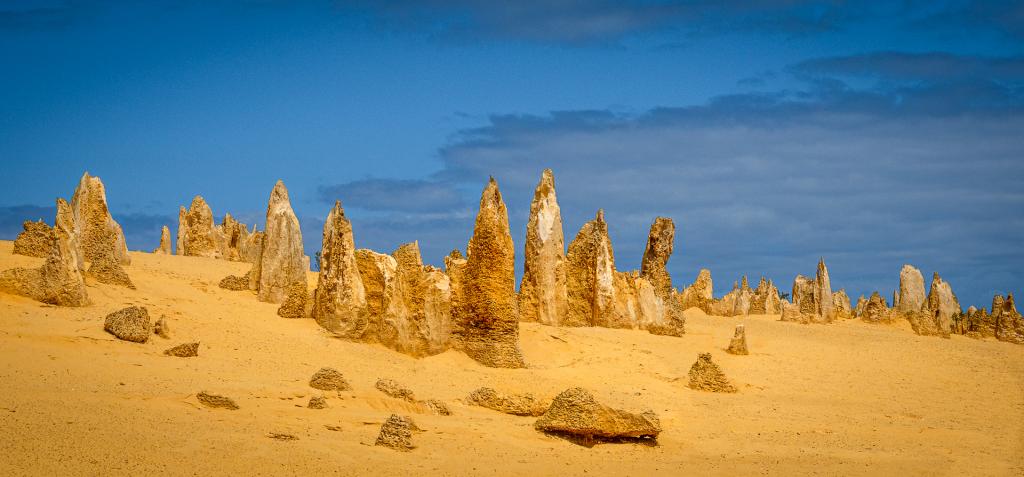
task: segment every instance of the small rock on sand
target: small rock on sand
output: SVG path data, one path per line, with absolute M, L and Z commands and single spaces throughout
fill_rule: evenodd
M 202 391 L 196 395 L 198 401 L 204 406 L 212 408 L 218 408 L 232 410 L 240 409 L 233 399 L 223 396 L 209 393 Z
M 311 388 L 327 391 L 346 391 L 351 390 L 351 387 L 340 372 L 332 368 L 324 367 L 315 373 L 311 378 L 309 384 Z
M 112 313 L 106 316 L 104 326 L 104 330 L 116 336 L 118 339 L 140 343 L 145 343 L 149 338 L 152 333 L 152 328 L 147 310 L 144 307 L 132 306 Z

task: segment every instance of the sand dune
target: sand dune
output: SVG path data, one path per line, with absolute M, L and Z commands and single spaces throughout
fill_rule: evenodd
M 258 302 L 252 293 L 220 290 L 216 283 L 227 274 L 244 274 L 250 265 L 211 259 L 132 252 L 128 270 L 137 290 L 88 282 L 91 307 L 59 308 L 0 293 L 0 475 L 192 474 L 557 475 L 799 474 L 1024 475 L 1024 347 L 992 340 L 980 341 L 954 335 L 951 340 L 918 336 L 907 329 L 851 321 L 812 326 L 780 322 L 777 316 L 720 318 L 687 311 L 687 334 L 679 339 L 639 331 L 593 328 L 556 328 L 530 323 L 521 324 L 521 344 L 529 369 L 488 369 L 455 350 L 419 360 L 379 346 L 335 339 L 309 319 L 288 320 L 276 316 L 277 305 Z M 533 430 L 535 418 L 510 416 L 460 402 L 479 386 L 551 397 L 571 386 L 589 387 L 603 402 L 634 412 L 649 408 L 660 414 L 663 430 L 656 447 L 628 444 L 601 444 L 589 449 Z M 172 337 L 138 344 L 119 341 L 103 331 L 103 316 L 127 305 L 145 305 L 154 319 L 166 315 Z M 700 352 L 709 352 L 740 390 L 735 394 L 702 393 L 686 388 L 686 373 Z M 408 454 L 373 446 L 380 424 L 393 412 L 411 415 L 423 431 L 413 437 L 418 448 Z M 434 416 L 418 405 L 385 396 L 373 387 L 378 378 L 391 378 L 414 390 L 418 399 L 441 399 L 452 407 L 453 416 Z M 309 376 L 325 365 L 342 371 L 354 390 L 325 394 L 308 387 Z M 241 410 L 212 410 L 199 405 L 194 394 L 202 390 L 234 398 Z M 737 357 L 724 352 L 736 323 L 745 322 L 751 354 Z M 12 255 L 12 242 L 0 241 L 0 269 L 39 265 L 43 259 Z M 198 359 L 163 357 L 162 350 L 187 341 L 201 341 Z M 328 409 L 306 409 L 309 397 L 326 394 Z

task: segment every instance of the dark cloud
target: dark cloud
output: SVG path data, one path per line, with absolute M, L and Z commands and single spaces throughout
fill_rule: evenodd
M 646 0 L 623 1 L 601 0 L 523 0 L 516 2 L 482 2 L 470 0 L 440 0 L 424 1 L 403 0 L 388 2 L 349 1 L 337 3 L 346 11 L 357 10 L 396 28 L 420 31 L 441 39 L 460 41 L 474 41 L 482 39 L 508 39 L 547 43 L 574 44 L 615 43 L 634 36 L 664 33 L 678 39 L 663 44 L 661 48 L 677 48 L 688 44 L 686 40 L 694 37 L 736 32 L 764 34 L 778 34 L 795 37 L 848 30 L 852 26 L 880 19 L 894 21 L 897 28 L 916 28 L 930 32 L 997 31 L 1018 35 L 1022 32 L 1020 6 L 999 6 L 998 2 L 976 2 L 944 4 L 877 1 L 851 3 L 835 0 L 764 0 L 760 1 Z
M 994 81 L 1024 81 L 1024 56 L 1004 57 L 994 57 L 959 55 L 942 52 L 920 53 L 910 53 L 889 51 L 865 54 L 814 59 L 802 62 L 794 66 L 791 70 L 803 74 L 841 76 L 857 76 L 895 80 L 925 81 L 932 82 L 972 79 L 988 79 Z
M 321 186 L 318 190 L 318 195 L 323 202 L 331 204 L 336 200 L 341 200 L 345 208 L 358 208 L 374 211 L 395 211 L 412 212 L 445 211 L 464 207 L 463 199 L 459 192 L 449 184 L 430 180 L 406 180 L 369 178 L 328 186 Z
M 678 284 L 690 281 L 699 267 L 711 266 L 721 291 L 741 274 L 766 274 L 786 289 L 796 273 L 811 273 L 818 256 L 825 256 L 833 272 L 833 284 L 854 294 L 892 290 L 902 263 L 913 263 L 927 272 L 940 271 L 967 303 L 984 304 L 993 292 L 1024 287 L 1024 253 L 1018 245 L 1024 241 L 1024 196 L 1018 185 L 1024 177 L 1024 107 L 1020 90 L 977 76 L 991 70 L 978 65 L 973 76 L 946 80 L 902 82 L 909 73 L 875 67 L 878 84 L 855 87 L 821 70 L 800 89 L 719 97 L 703 106 L 654 109 L 638 115 L 608 111 L 567 111 L 541 115 L 496 115 L 483 127 L 465 130 L 439 152 L 446 166 L 436 177 L 448 183 L 482 185 L 489 175 L 497 176 L 508 206 L 518 249 L 531 195 L 541 169 L 554 168 L 568 242 L 598 207 L 606 210 L 620 270 L 637 267 L 650 221 L 659 214 L 673 217 L 679 226 L 678 251 L 669 266 Z M 907 55 L 909 63 L 931 60 Z M 958 58 L 966 63 L 981 64 L 981 59 Z M 988 59 L 990 64 L 1012 64 L 1001 59 Z M 417 236 L 416 227 L 409 226 L 409 236 Z M 813 64 L 836 64 L 824 59 Z
M 48 224 L 53 225 L 56 210 L 56 206 L 18 205 L 13 206 L 0 206 L 0 239 L 5 240 L 14 240 L 23 229 L 22 225 L 24 221 L 29 220 L 33 221 L 42 220 Z

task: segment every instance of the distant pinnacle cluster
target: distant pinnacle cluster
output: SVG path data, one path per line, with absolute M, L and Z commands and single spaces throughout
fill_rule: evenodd
M 263 232 L 249 228 L 226 213 L 222 224 L 215 224 L 211 207 L 197 195 L 188 208 L 180 207 L 175 254 L 253 263 L 248 274 L 223 278 L 221 288 L 254 293 L 260 301 L 281 304 L 277 314 L 286 318 L 312 318 L 323 328 L 346 339 L 380 344 L 411 356 L 428 356 L 456 348 L 486 366 L 511 368 L 526 367 L 518 342 L 520 320 L 553 326 L 626 328 L 675 337 L 685 334 L 684 310 L 695 308 L 713 316 L 780 315 L 783 321 L 809 324 L 856 318 L 875 324 L 907 320 L 916 334 L 949 337 L 952 333 L 1024 344 L 1024 323 L 1011 295 L 994 297 L 991 311 L 971 307 L 964 313 L 950 285 L 935 273 L 926 296 L 921 272 L 908 264 L 901 269 L 899 290 L 893 292 L 892 308 L 878 292 L 859 298 L 853 307 L 844 289 L 833 292 L 824 259 L 819 261 L 814 279 L 798 274 L 787 301 L 771 280 L 762 277 L 753 290 L 744 275 L 722 298 L 715 298 L 711 272 L 702 268 L 691 286 L 675 289 L 666 266 L 675 248 L 675 225 L 671 218 L 657 217 L 651 226 L 639 271 L 618 271 L 603 209 L 596 212 L 566 247 L 552 170 L 544 170 L 534 192 L 524 245 L 524 273 L 517 293 L 515 285 L 516 254 L 506 208 L 496 180 L 491 178 L 482 192 L 475 224 L 465 255 L 457 249 L 444 259 L 444 270 L 423 264 L 418 242 L 407 243 L 389 254 L 357 248 L 352 226 L 338 200 L 324 221 L 319 278 L 311 291 L 306 281 L 311 259 L 304 253 L 301 231 L 284 183 L 278 180 L 270 193 Z M 130 262 L 123 232 L 109 212 L 103 182 L 85 173 L 69 203 L 58 198 L 55 226 L 27 221 L 14 244 L 15 253 L 47 259 L 39 269 L 17 268 L 0 272 L 0 290 L 63 306 L 84 306 L 89 303 L 84 280 L 135 288 L 125 268 Z M 170 230 L 164 225 L 156 254 L 172 254 Z

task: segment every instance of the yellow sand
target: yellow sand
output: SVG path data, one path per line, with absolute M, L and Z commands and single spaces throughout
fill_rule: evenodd
M 92 307 L 57 308 L 0 292 L 0 475 L 106 474 L 161 474 L 562 475 L 747 474 L 1023 475 L 1024 466 L 1024 346 L 954 336 L 951 340 L 916 336 L 907 329 L 849 321 L 831 325 L 802 325 L 777 321 L 777 317 L 720 318 L 689 312 L 685 338 L 654 336 L 641 331 L 602 329 L 562 329 L 524 323 L 520 335 L 529 370 L 488 369 L 457 352 L 417 360 L 379 346 L 333 339 L 311 320 L 289 320 L 275 316 L 276 306 L 258 302 L 252 293 L 223 291 L 216 286 L 222 276 L 245 273 L 248 264 L 133 252 L 128 270 L 137 291 L 89 282 Z M 510 416 L 459 402 L 480 385 L 550 397 L 571 386 L 586 386 L 606 403 L 629 410 L 653 409 L 665 427 L 656 447 L 607 443 L 589 449 L 534 431 L 534 418 Z M 173 338 L 141 344 L 118 341 L 101 329 L 104 315 L 128 305 L 145 305 L 154 319 L 166 314 Z M 708 352 L 738 387 L 738 394 L 705 394 L 686 388 L 686 373 L 699 352 Z M 426 431 L 413 436 L 418 449 L 406 454 L 372 445 L 382 422 L 395 412 L 408 414 Z M 355 391 L 328 395 L 328 409 L 307 410 L 308 397 L 322 394 L 306 386 L 310 376 L 323 365 L 342 371 Z M 385 396 L 373 387 L 377 378 L 392 378 L 414 390 L 418 399 L 442 399 L 451 405 L 453 417 L 431 416 L 414 405 Z M 206 409 L 197 403 L 195 393 L 202 391 L 233 397 L 242 409 L 235 411 Z M 724 353 L 737 322 L 746 323 L 751 356 L 734 356 Z M 11 255 L 12 242 L 0 242 L 0 268 L 40 265 L 42 259 Z M 202 341 L 198 359 L 162 356 L 163 349 L 191 340 Z M 270 434 L 290 434 L 297 440 L 274 439 Z

